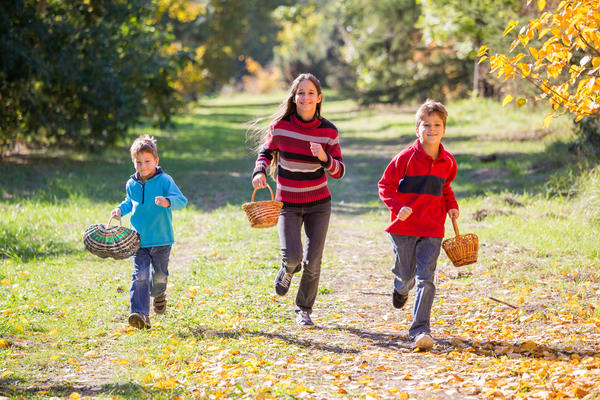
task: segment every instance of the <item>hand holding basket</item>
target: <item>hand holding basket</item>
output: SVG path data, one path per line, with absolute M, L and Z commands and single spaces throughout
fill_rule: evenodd
M 252 228 L 263 228 L 275 226 L 277 224 L 279 215 L 283 204 L 281 201 L 275 201 L 274 198 L 273 191 L 267 183 L 267 187 L 271 194 L 271 201 L 259 201 L 255 202 L 254 200 L 257 188 L 254 189 L 250 203 L 243 203 L 242 208 L 246 214 Z
M 456 220 L 456 218 L 451 218 L 455 234 L 455 237 L 446 239 L 442 242 L 442 246 L 450 260 L 451 260 L 455 267 L 458 267 L 475 263 L 477 261 L 478 253 L 478 236 L 472 233 L 460 235 Z
M 135 254 L 140 247 L 140 238 L 138 233 L 134 230 L 122 226 L 121 219 L 118 227 L 117 225 L 109 226 L 113 218 L 112 215 L 107 224 L 94 224 L 89 226 L 85 231 L 83 235 L 83 242 L 87 250 L 93 254 L 102 258 L 111 257 L 117 259 L 122 259 L 127 258 Z

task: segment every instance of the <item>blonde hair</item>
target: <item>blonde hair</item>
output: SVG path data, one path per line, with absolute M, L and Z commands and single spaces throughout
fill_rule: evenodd
M 416 127 L 418 128 L 421 121 L 423 121 L 424 117 L 433 114 L 437 114 L 442 120 L 445 128 L 448 114 L 447 110 L 442 103 L 429 99 L 427 99 L 418 109 L 416 113 Z
M 145 152 L 152 153 L 154 157 L 158 157 L 156 142 L 155 138 L 146 134 L 136 138 L 131 146 L 130 151 L 132 158 L 141 153 Z
M 295 78 L 290 87 L 288 95 L 279 106 L 278 110 L 269 117 L 256 119 L 250 124 L 248 136 L 257 143 L 254 150 L 258 153 L 265 145 L 268 142 L 271 128 L 274 124 L 292 114 L 296 113 L 297 109 L 294 100 L 299 86 L 302 81 L 307 80 L 311 81 L 315 86 L 318 95 L 322 95 L 322 89 L 320 81 L 311 73 L 302 73 Z M 278 151 L 274 151 L 268 174 L 274 179 L 277 168 Z M 316 109 L 315 116 L 320 117 L 322 101 L 317 104 Z M 262 125 L 265 120 L 270 120 L 269 125 Z

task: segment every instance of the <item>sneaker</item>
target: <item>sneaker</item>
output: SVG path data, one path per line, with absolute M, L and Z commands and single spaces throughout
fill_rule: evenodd
M 408 297 L 408 295 L 402 295 L 398 293 L 394 290 L 393 293 L 392 298 L 392 302 L 394 307 L 399 309 L 403 308 L 407 301 Z
M 274 286 L 276 294 L 280 296 L 285 296 L 289 289 L 293 275 L 293 274 L 287 272 L 286 268 L 283 266 L 281 266 L 276 277 Z
M 166 310 L 167 301 L 166 300 L 166 294 L 163 294 L 158 296 L 154 297 L 153 301 L 153 305 L 154 311 L 157 314 L 164 314 Z
M 422 334 L 418 334 L 415 338 L 415 347 L 423 351 L 427 351 L 431 349 L 433 347 L 434 343 L 433 339 L 430 334 L 426 333 L 420 333 Z
M 150 319 L 148 315 L 141 313 L 131 313 L 129 316 L 128 321 L 129 325 L 130 325 L 138 329 L 150 329 L 151 325 L 150 324 Z
M 314 327 L 315 325 L 311 319 L 309 313 L 305 311 L 298 311 L 296 314 L 296 323 L 302 327 Z

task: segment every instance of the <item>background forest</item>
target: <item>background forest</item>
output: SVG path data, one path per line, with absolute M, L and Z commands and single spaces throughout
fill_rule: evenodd
M 488 62 L 478 63 L 477 50 L 484 44 L 505 54 L 511 42 L 502 35 L 508 21 L 521 24 L 539 13 L 538 7 L 520 0 L 495 1 L 385 0 L 374 2 L 366 0 L 248 0 L 138 0 L 126 1 L 88 0 L 81 2 L 17 0 L 0 4 L 0 141 L 3 153 L 11 151 L 18 142 L 45 146 L 57 144 L 97 149 L 113 143 L 144 117 L 150 116 L 161 126 L 167 125 L 173 116 L 198 99 L 225 91 L 264 92 L 284 86 L 300 72 L 310 71 L 319 77 L 325 86 L 362 104 L 387 103 L 400 104 L 431 97 L 444 101 L 474 96 L 499 98 L 514 91 L 515 82 L 496 79 L 490 74 Z M 531 98 L 535 94 L 533 86 L 521 85 L 520 93 Z

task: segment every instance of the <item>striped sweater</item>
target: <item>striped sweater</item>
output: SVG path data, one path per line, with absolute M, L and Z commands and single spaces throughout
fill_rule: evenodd
M 451 184 L 457 173 L 457 165 L 453 156 L 440 144 L 439 155 L 434 161 L 423 149 L 418 139 L 413 145 L 405 149 L 395 156 L 385 170 L 378 185 L 380 198 L 391 211 L 390 225 L 385 230 L 390 233 L 408 236 L 427 237 L 443 237 L 446 214 L 449 209 L 459 209 Z M 397 215 L 403 206 L 412 207 L 412 214 L 404 221 L 398 220 Z
M 276 199 L 283 202 L 285 206 L 305 207 L 324 203 L 332 199 L 327 184 L 327 174 L 333 178 L 342 178 L 346 170 L 343 161 L 336 127 L 325 118 L 317 117 L 307 122 L 301 120 L 295 113 L 275 123 L 271 128 L 268 141 L 258 154 L 253 175 L 266 172 L 273 159 L 273 152 L 278 150 L 278 162 Z M 310 142 L 320 143 L 327 155 L 327 161 L 322 162 L 310 152 Z

